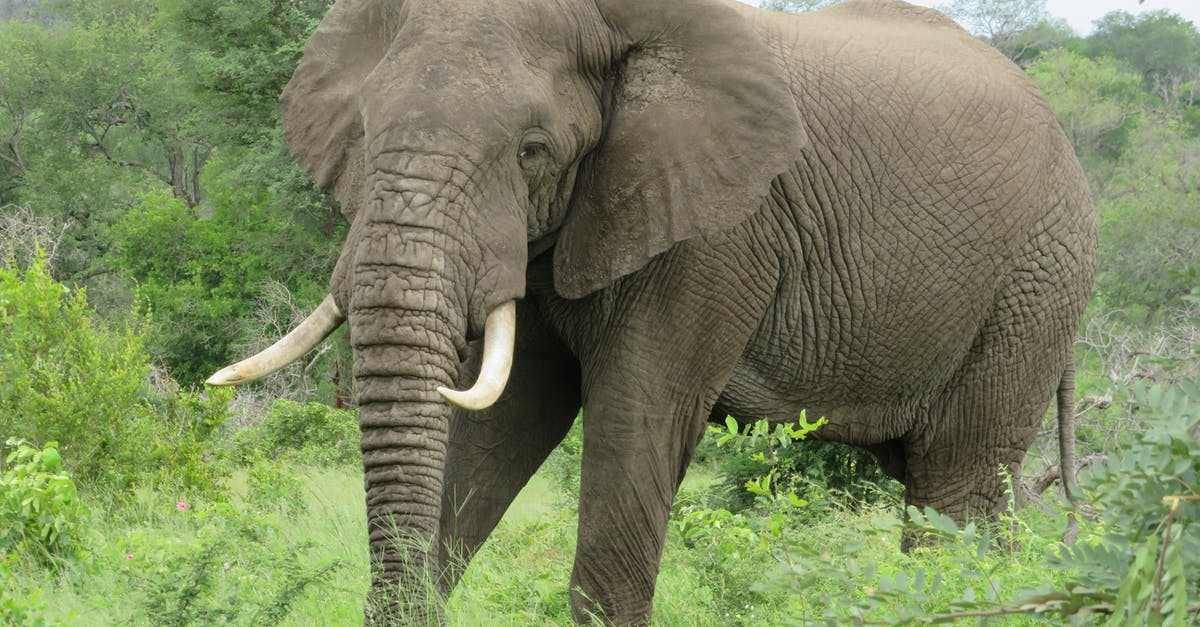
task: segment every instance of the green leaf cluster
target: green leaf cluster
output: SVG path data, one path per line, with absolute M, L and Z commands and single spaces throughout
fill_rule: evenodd
M 119 324 L 94 321 L 83 290 L 72 291 L 52 279 L 41 261 L 22 272 L 0 261 L 0 433 L 39 445 L 57 441 L 69 471 L 83 485 L 121 489 L 152 482 L 171 482 L 202 491 L 218 491 L 221 472 L 203 459 L 211 438 L 226 415 L 227 393 L 202 395 L 178 390 L 170 384 L 154 387 L 145 349 L 145 320 L 133 314 Z
M 1080 478 L 1081 484 L 1104 523 L 1104 531 L 1052 556 L 1052 565 L 1078 573 L 1068 590 L 1068 602 L 1084 610 L 1109 614 L 1114 624 L 1189 625 L 1200 617 L 1200 581 L 1194 574 L 1200 571 L 1200 381 L 1190 380 L 1175 386 L 1136 385 L 1131 394 L 1149 420 L 1149 429 L 1130 446 L 1114 454 Z
M 359 427 L 356 412 L 331 407 L 318 402 L 298 403 L 284 398 L 274 401 L 262 421 L 257 425 L 237 431 L 229 444 L 232 458 L 239 463 L 252 464 L 259 460 L 277 460 L 284 458 L 294 463 L 318 466 L 328 466 L 358 464 L 361 460 Z M 264 475 L 270 469 L 263 469 Z
M 209 506 L 179 509 L 175 514 L 188 519 L 183 537 L 165 538 L 147 530 L 134 530 L 121 542 L 127 557 L 120 574 L 138 605 L 138 614 L 154 625 L 277 625 L 290 613 L 295 602 L 308 588 L 327 582 L 346 566 L 339 560 L 326 560 L 314 566 L 297 566 L 297 560 L 315 548 L 311 541 L 290 541 L 281 534 L 278 520 L 271 516 L 243 510 L 225 502 Z
M 49 562 L 59 558 L 72 557 L 82 549 L 83 519 L 87 512 L 78 499 L 76 487 L 70 475 L 61 468 L 62 460 L 55 442 L 48 442 L 40 450 L 18 439 L 8 439 L 0 449 L 10 448 L 0 465 L 0 556 L 13 552 L 31 553 L 39 559 Z
M 796 428 L 784 423 L 771 428 L 765 420 L 740 428 L 732 418 L 726 418 L 725 430 L 710 426 L 709 431 L 715 438 L 716 447 L 729 449 L 733 454 L 715 454 L 723 480 L 723 503 L 733 511 L 739 511 L 756 506 L 760 497 L 780 495 L 813 506 L 797 515 L 815 515 L 827 507 L 855 508 L 899 499 L 900 486 L 884 474 L 871 452 L 844 444 L 806 439 L 807 435 L 824 423 L 823 418 L 810 425 L 803 414 Z

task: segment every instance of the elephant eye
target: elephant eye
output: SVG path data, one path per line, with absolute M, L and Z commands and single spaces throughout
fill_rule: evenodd
M 539 142 L 531 142 L 523 145 L 518 153 L 518 157 L 523 160 L 526 160 L 538 157 L 546 153 L 547 149 L 546 144 Z

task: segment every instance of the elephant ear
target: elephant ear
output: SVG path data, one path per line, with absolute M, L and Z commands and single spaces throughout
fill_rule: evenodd
M 334 195 L 341 203 L 343 215 L 351 221 L 359 203 L 364 154 L 363 127 L 358 98 L 365 79 L 384 56 L 398 28 L 400 8 L 397 3 L 380 0 L 339 0 L 326 15 L 318 27 L 297 68 L 281 97 L 281 113 L 285 134 L 292 156 L 302 168 L 312 175 L 322 189 Z
M 794 163 L 809 142 L 786 74 L 762 33 L 756 31 L 744 12 L 718 0 L 689 1 L 599 0 L 600 11 L 622 44 L 611 71 L 602 140 L 585 161 L 569 213 L 557 240 L 554 265 L 556 291 L 565 298 L 579 298 L 635 271 L 678 242 L 735 227 L 760 207 L 773 179 Z

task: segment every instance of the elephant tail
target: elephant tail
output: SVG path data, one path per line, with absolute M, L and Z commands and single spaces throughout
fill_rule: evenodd
M 1075 442 L 1075 368 L 1073 354 L 1062 376 L 1056 393 L 1060 462 L 1060 473 L 1064 494 L 1071 507 L 1068 517 L 1068 526 L 1063 538 L 1065 544 L 1070 545 L 1074 543 L 1079 533 L 1079 522 L 1077 516 L 1078 505 L 1076 499 L 1077 492 Z

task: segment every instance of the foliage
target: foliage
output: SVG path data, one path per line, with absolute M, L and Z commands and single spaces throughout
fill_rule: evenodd
M 223 393 L 203 395 L 171 389 L 157 390 L 150 382 L 150 371 L 144 351 L 144 320 L 134 316 L 118 327 L 93 322 L 83 290 L 73 292 L 52 279 L 41 261 L 22 273 L 0 262 L 0 432 L 36 444 L 58 442 L 68 469 L 83 485 L 122 488 L 157 481 L 169 481 L 200 490 L 216 491 L 221 472 L 203 459 L 207 443 L 225 416 Z
M 32 552 L 40 558 L 48 560 L 72 556 L 81 549 L 82 525 L 85 509 L 78 499 L 76 487 L 69 474 L 60 468 L 62 461 L 55 442 L 49 442 L 40 450 L 22 441 L 10 439 L 4 445 L 14 450 L 6 454 L 0 467 L 0 557 L 11 551 Z
M 574 507 L 578 502 L 580 486 L 580 475 L 582 466 L 583 436 L 581 414 L 576 416 L 572 426 L 564 437 L 561 443 L 551 452 L 542 467 L 554 477 L 557 485 L 561 486 L 565 504 Z
M 1081 484 L 1089 500 L 1104 522 L 1104 532 L 1050 556 L 1052 565 L 1078 574 L 1067 587 L 1061 603 L 1072 613 L 1091 611 L 1109 614 L 1116 624 L 1187 625 L 1200 618 L 1200 581 L 1191 575 L 1200 571 L 1200 380 L 1191 379 L 1176 386 L 1134 386 L 1133 397 L 1143 412 L 1151 416 L 1150 429 L 1132 444 L 1081 476 Z
M 131 281 L 147 282 L 127 257 L 130 211 L 171 199 L 191 209 L 191 217 L 226 222 L 225 228 L 205 228 L 201 240 L 186 243 L 192 251 L 216 255 L 210 271 L 224 272 L 205 281 L 188 272 L 148 287 L 143 295 L 156 309 L 151 351 L 187 384 L 197 383 L 229 357 L 229 349 L 255 303 L 254 287 L 267 279 L 280 280 L 303 299 L 323 285 L 332 267 L 334 242 L 340 242 L 340 215 L 287 155 L 277 117 L 277 98 L 318 20 L 331 3 L 323 1 L 181 2 L 173 0 L 75 0 L 57 3 L 60 19 L 53 23 L 0 22 L 0 162 L 0 207 L 13 203 L 34 208 L 37 217 L 65 226 L 54 270 L 66 281 L 90 286 L 106 314 L 127 304 Z M 151 263 L 171 264 L 170 257 L 156 258 L 171 242 L 157 241 L 145 249 Z M 247 263 L 227 263 L 230 253 L 253 258 Z
M 298 515 L 304 505 L 303 484 L 300 478 L 292 472 L 289 466 L 278 460 L 259 459 L 249 468 L 247 480 L 247 503 L 259 511 L 276 511 L 285 518 L 292 519 Z
M 1096 288 L 1108 307 L 1128 310 L 1133 317 L 1153 318 L 1158 312 L 1181 308 L 1193 287 L 1200 286 L 1200 257 L 1194 252 L 1200 248 L 1200 211 L 1195 211 L 1200 199 L 1200 138 L 1184 137 L 1179 123 L 1160 119 L 1140 126 L 1129 138 L 1126 154 L 1116 162 L 1111 174 L 1098 189 L 1101 249 L 1107 252 L 1099 260 Z
M 1192 23 L 1182 17 L 1163 10 L 1142 13 L 1136 16 L 1124 11 L 1112 11 L 1096 21 L 1095 31 L 1087 40 L 1085 49 L 1091 57 L 1106 56 L 1122 60 L 1140 74 L 1147 89 L 1156 96 L 1164 107 L 1173 111 L 1200 106 L 1200 34 Z
M 231 446 L 233 459 L 241 463 L 251 463 L 257 459 L 275 460 L 285 458 L 297 463 L 323 466 L 357 464 L 361 458 L 357 415 L 352 411 L 336 409 L 317 402 L 301 403 L 279 398 L 273 404 L 260 424 L 240 431 L 233 436 Z
M 1200 383 L 1191 380 L 1176 387 L 1139 387 L 1133 391 L 1143 410 L 1154 415 L 1153 426 L 1134 443 L 1084 475 L 1081 484 L 1100 519 L 1076 546 L 1049 545 L 1045 564 L 1064 576 L 1062 581 L 1007 597 L 996 579 L 1008 561 L 988 550 L 995 538 L 970 523 L 960 530 L 952 520 L 933 511 L 909 508 L 906 533 L 919 533 L 937 542 L 916 550 L 941 554 L 937 571 L 921 566 L 882 574 L 889 566 L 854 559 L 862 544 L 855 542 L 830 550 L 827 543 L 818 544 L 804 539 L 790 545 L 791 553 L 758 589 L 770 593 L 793 591 L 815 579 L 832 583 L 823 617 L 827 621 L 845 620 L 846 616 L 887 623 L 948 622 L 962 618 L 1026 614 L 1089 622 L 1098 615 L 1107 617 L 1108 624 L 1191 625 L 1200 614 L 1200 582 L 1187 576 L 1200 570 Z M 1030 541 L 1030 527 L 1009 511 L 1004 544 Z M 962 579 L 976 580 L 984 585 L 967 587 L 947 597 L 947 585 Z M 894 523 L 885 522 L 877 528 L 884 534 L 894 531 Z
M 836 4 L 839 0 L 762 0 L 759 6 L 764 9 L 792 13 L 813 11 Z
M 40 591 L 36 590 L 29 594 L 18 591 L 11 585 L 0 585 L 0 624 L 9 625 L 19 625 L 23 627 L 44 627 L 50 624 L 44 617 L 46 603 L 41 597 Z M 11 554 L 0 552 L 0 582 L 14 582 L 15 578 L 11 563 L 16 557 Z
M 226 139 L 236 144 L 250 145 L 262 140 L 277 122 L 277 99 L 298 64 L 305 45 L 323 14 L 333 3 L 327 0 L 252 0 L 234 3 L 217 0 L 158 0 L 157 4 L 164 25 L 179 38 L 175 53 L 183 77 L 189 82 L 189 91 L 205 99 L 204 110 L 213 112 L 232 136 Z
M 310 587 L 326 582 L 345 565 L 334 559 L 311 567 L 297 567 L 297 558 L 314 548 L 311 544 L 280 542 L 277 523 L 270 517 L 241 511 L 228 504 L 217 504 L 194 512 L 184 503 L 179 503 L 177 515 L 193 519 L 183 538 L 163 538 L 151 533 L 134 531 L 122 543 L 128 556 L 121 574 L 135 593 L 140 614 L 154 625 L 230 624 L 273 625 L 288 615 L 297 599 Z
M 725 430 L 710 425 L 709 433 L 717 438 L 717 446 L 729 448 L 733 453 L 716 457 L 723 478 L 723 501 L 734 512 L 754 506 L 762 493 L 797 492 L 813 506 L 808 512 L 818 511 L 824 507 L 856 507 L 899 499 L 899 485 L 884 474 L 873 455 L 865 450 L 843 444 L 804 439 L 779 428 L 768 437 L 763 422 L 748 427 L 743 437 L 734 437 L 737 426 L 728 419 Z M 802 414 L 801 425 L 806 428 Z
M 124 273 L 140 282 L 139 294 L 153 313 L 152 351 L 172 366 L 172 374 L 187 383 L 198 383 L 237 358 L 229 349 L 239 338 L 238 319 L 251 315 L 260 283 L 268 279 L 279 281 L 315 304 L 327 290 L 324 283 L 326 259 L 308 263 L 296 261 L 322 248 L 322 241 L 313 239 L 289 214 L 277 211 L 269 192 L 255 193 L 214 184 L 209 195 L 214 205 L 211 218 L 206 218 L 163 192 L 148 192 L 114 227 L 115 246 L 120 254 L 116 264 Z M 206 176 L 220 177 L 219 161 L 206 170 Z
M 1047 98 L 1076 152 L 1087 167 L 1099 158 L 1114 159 L 1123 152 L 1128 134 L 1135 127 L 1144 97 L 1140 89 L 1140 77 L 1124 70 L 1112 59 L 1093 60 L 1066 49 L 1057 49 L 1044 54 L 1028 68 L 1028 73 Z
M 780 452 L 791 449 L 825 422 L 824 417 L 813 423 L 808 422 L 804 412 L 796 423 L 771 426 L 765 418 L 741 428 L 733 417 L 727 417 L 725 429 L 709 426 L 709 434 L 719 436 L 716 446 L 729 448 L 728 456 L 744 460 L 735 467 L 742 469 L 754 468 L 758 471 L 743 479 L 727 476 L 726 481 L 740 481 L 739 490 L 751 496 L 751 502 L 758 507 L 752 513 L 736 496 L 731 499 L 739 506 L 733 511 L 723 508 L 711 508 L 686 497 L 677 500 L 675 526 L 685 546 L 706 557 L 701 568 L 707 586 L 715 592 L 722 603 L 748 610 L 761 599 L 749 589 L 728 585 L 732 581 L 745 578 L 744 567 L 755 562 L 746 558 L 754 554 L 770 555 L 794 522 L 809 504 L 794 492 L 792 469 L 781 463 Z

